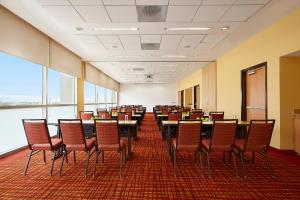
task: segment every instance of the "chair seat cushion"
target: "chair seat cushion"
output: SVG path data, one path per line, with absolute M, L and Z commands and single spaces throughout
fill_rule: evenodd
M 265 145 L 256 145 L 254 146 L 248 143 L 247 144 L 246 149 L 245 146 L 244 147 L 246 140 L 244 139 L 236 139 L 235 142 L 235 148 L 239 149 L 240 151 L 257 152 L 264 152 L 266 148 Z
M 193 152 L 199 151 L 200 148 L 199 145 L 180 145 L 180 143 L 177 147 L 177 151 L 180 151 Z M 171 141 L 171 145 L 175 150 L 177 143 L 177 138 L 172 138 Z
M 98 145 L 99 150 L 102 151 L 116 151 L 123 150 L 128 144 L 128 140 L 124 138 L 123 138 L 121 139 L 120 140 L 120 145 L 118 144 L 102 144 Z
M 36 144 L 32 145 L 32 149 L 37 150 L 52 150 L 51 147 L 52 146 L 48 143 L 44 144 Z M 53 150 L 57 150 L 59 148 L 63 145 L 62 140 L 58 138 L 53 138 L 51 139 L 52 145 Z
M 86 139 L 86 145 L 85 144 L 67 144 L 66 147 L 68 150 L 86 151 L 90 151 L 95 145 L 96 139 L 95 137 L 91 137 L 93 138 Z M 86 150 L 85 147 L 85 145 L 86 146 Z
M 208 150 L 210 145 L 210 139 L 203 139 L 202 142 L 202 146 Z

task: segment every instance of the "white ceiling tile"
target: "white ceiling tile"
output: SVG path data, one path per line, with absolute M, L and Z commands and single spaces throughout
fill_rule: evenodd
M 98 42 L 99 43 L 84 43 L 83 45 L 87 50 L 94 51 L 104 51 L 106 50 L 103 45 Z
M 202 39 L 203 39 L 204 35 L 185 35 L 181 41 L 179 46 L 178 49 L 186 50 L 190 50 L 194 48 L 199 44 Z
M 227 35 L 225 34 L 210 34 L 208 35 L 204 38 L 203 42 L 219 42 L 224 39 Z
M 218 43 L 210 42 L 202 42 L 197 46 L 196 50 L 207 50 L 212 48 Z
M 114 22 L 137 22 L 137 16 L 136 7 L 134 6 L 106 6 L 106 8 L 110 17 L 113 23 Z
M 71 4 L 67 1 L 69 0 L 37 0 L 38 4 L 43 5 L 69 5 Z
M 84 35 L 78 35 L 74 36 L 76 39 L 78 41 L 86 43 L 99 43 L 99 41 L 97 37 L 96 36 Z
M 237 4 L 248 4 L 246 5 L 255 4 L 267 4 L 267 3 L 271 1 L 269 0 L 238 0 L 234 3 Z
M 135 0 L 102 0 L 105 6 L 106 5 L 135 5 Z
M 120 50 L 124 50 L 122 45 L 120 44 L 113 44 L 105 43 L 104 45 L 107 50 L 118 50 L 116 51 Z
M 203 0 L 203 5 L 230 5 L 234 4 L 236 0 Z
M 160 43 L 161 41 L 161 35 L 141 35 L 141 43 Z
M 110 22 L 110 20 L 108 16 L 104 7 L 102 6 L 76 6 L 75 8 L 85 20 L 85 21 L 89 23 L 104 22 Z
M 232 6 L 225 14 L 222 18 L 221 21 L 245 21 L 257 12 L 259 9 L 263 7 L 263 5 L 235 5 L 237 6 Z
M 82 22 L 84 21 L 82 19 L 76 11 L 72 6 L 43 6 L 47 12 L 48 12 L 53 16 L 59 21 L 71 23 Z
M 198 8 L 197 6 L 169 6 L 166 20 L 168 22 L 188 22 L 192 21 L 193 18 Z
M 136 5 L 168 5 L 169 0 L 136 0 Z
M 161 43 L 167 43 L 178 44 L 183 37 L 182 35 L 163 35 L 162 38 Z
M 160 46 L 160 50 L 176 50 L 178 46 L 178 44 L 170 43 L 161 43 Z
M 140 50 L 141 48 L 140 39 L 139 35 L 120 35 L 119 37 L 123 45 L 126 50 Z
M 72 5 L 103 5 L 101 0 L 68 0 L 70 1 Z
M 108 44 L 120 44 L 120 40 L 119 40 L 118 36 L 98 36 L 99 40 L 100 39 L 103 44 L 107 43 Z
M 195 22 L 204 22 L 219 21 L 219 20 L 229 8 L 231 6 L 200 6 L 200 7 L 197 12 L 193 20 Z
M 170 0 L 169 5 L 201 5 L 202 1 L 203 0 Z

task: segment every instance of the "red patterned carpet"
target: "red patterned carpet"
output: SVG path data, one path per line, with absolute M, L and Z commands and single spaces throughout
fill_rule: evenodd
M 293 156 L 288 156 L 276 153 L 271 153 L 271 159 L 278 178 L 272 179 L 269 175 L 265 167 L 265 162 L 258 156 L 256 164 L 248 164 L 248 178 L 235 178 L 231 165 L 223 163 L 219 161 L 220 156 L 216 155 L 212 159 L 213 178 L 201 177 L 199 167 L 195 164 L 193 154 L 179 154 L 178 159 L 177 177 L 173 177 L 172 164 L 169 159 L 166 150 L 166 146 L 162 140 L 153 115 L 146 114 L 141 130 L 138 134 L 139 138 L 134 141 L 133 148 L 134 156 L 124 167 L 123 179 L 119 175 L 119 158 L 117 154 L 111 153 L 106 153 L 106 160 L 104 164 L 100 163 L 97 166 L 97 175 L 94 179 L 91 173 L 95 156 L 92 156 L 90 168 L 90 176 L 85 178 L 84 174 L 85 164 L 85 154 L 78 154 L 76 165 L 70 161 L 64 168 L 62 177 L 58 177 L 58 173 L 59 160 L 56 161 L 53 178 L 48 175 L 50 167 L 50 155 L 47 156 L 48 160 L 47 164 L 43 164 L 42 154 L 33 157 L 27 176 L 23 177 L 22 172 L 26 159 L 27 150 L 12 157 L 0 160 L 0 199 L 240 199 L 300 199 L 300 161 L 299 157 Z

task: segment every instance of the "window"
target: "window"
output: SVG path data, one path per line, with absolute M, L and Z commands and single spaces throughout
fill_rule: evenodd
M 0 155 L 21 147 L 27 145 L 26 137 L 22 125 L 21 119 L 26 118 L 45 118 L 43 111 L 42 104 L 43 80 L 42 76 L 43 72 L 43 66 L 6 54 L 0 52 L 0 125 L 1 129 L 0 140 Z
M 84 84 L 84 103 L 85 101 L 84 110 L 87 111 L 93 111 L 95 112 L 97 108 L 96 105 L 96 97 L 97 99 L 96 92 L 96 87 L 95 85 L 85 81 Z
M 58 119 L 69 119 L 76 118 L 77 109 L 76 100 L 76 90 L 77 92 L 76 86 L 77 86 L 76 82 L 76 78 L 53 70 L 48 68 L 48 80 L 47 84 L 48 88 L 47 114 L 48 122 L 57 122 Z
M 76 118 L 77 106 L 76 97 L 77 85 L 76 78 L 47 68 L 35 63 L 0 52 L 0 125 L 1 129 L 0 140 L 0 155 L 24 146 L 27 145 L 27 142 L 21 119 L 47 118 L 49 122 L 57 122 L 57 119 L 64 118 Z M 55 135 L 57 132 L 57 126 L 49 126 L 50 135 Z

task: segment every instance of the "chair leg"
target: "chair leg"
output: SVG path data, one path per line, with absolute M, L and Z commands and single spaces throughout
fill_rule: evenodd
M 252 163 L 255 163 L 255 152 L 252 152 Z
M 234 151 L 232 151 L 230 155 L 232 155 L 234 166 L 237 179 L 239 176 L 237 168 L 236 160 Z
M 27 171 L 31 158 L 33 151 L 32 149 L 29 153 L 27 163 L 25 169 L 23 173 L 24 177 L 26 175 Z
M 225 162 L 225 152 L 223 152 L 223 158 L 222 161 L 224 165 Z
M 202 155 L 202 151 L 201 150 L 198 152 L 199 154 L 200 165 L 201 173 L 202 177 L 204 177 L 203 166 Z
M 63 167 L 64 160 L 66 156 L 67 152 L 67 150 L 63 150 L 63 156 L 61 162 L 59 173 L 59 176 L 61 176 L 62 169 Z
M 208 167 L 208 173 L 209 177 L 211 177 L 211 173 L 210 164 L 209 153 L 207 150 L 206 154 Z
M 268 170 L 273 178 L 275 178 L 276 177 L 273 170 L 270 159 L 269 158 L 267 154 L 267 152 L 263 152 L 263 154 L 267 162 L 268 168 Z
M 104 163 L 104 151 L 102 151 L 102 163 Z
M 242 152 L 240 152 L 240 157 L 242 164 L 242 172 L 245 179 L 247 176 L 245 170 L 244 156 L 244 153 Z
M 177 150 L 173 149 L 173 168 L 175 178 L 176 176 L 176 163 L 177 165 L 176 160 L 176 151 Z
M 76 162 L 76 154 L 74 149 L 73 154 L 73 158 L 75 164 Z
M 195 163 L 197 160 L 197 152 L 195 152 L 194 155 Z
M 90 155 L 90 151 L 88 151 L 87 154 L 88 155 L 86 163 L 86 168 L 85 177 L 87 177 L 89 164 Z
M 56 152 L 54 151 L 53 150 L 53 154 L 52 158 L 51 163 L 50 176 L 52 176 L 52 175 L 54 164 Z
M 94 167 L 94 171 L 93 175 L 95 178 L 96 172 L 96 166 L 98 162 L 98 157 L 100 153 L 97 149 L 96 154 L 96 155 Z
M 43 155 L 44 163 L 46 163 L 46 159 L 45 150 L 43 150 Z

